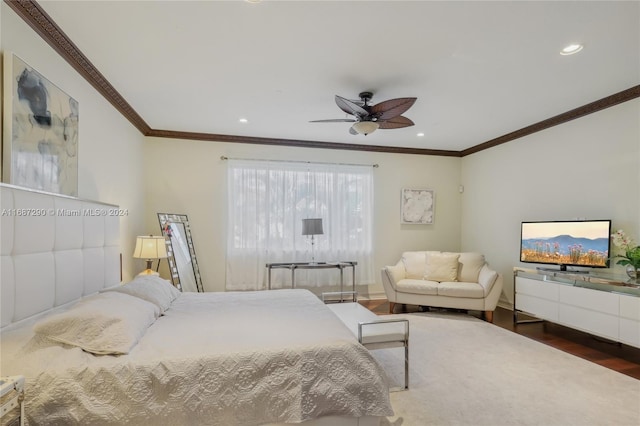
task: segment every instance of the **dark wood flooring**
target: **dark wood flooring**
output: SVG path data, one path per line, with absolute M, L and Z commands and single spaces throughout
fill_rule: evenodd
M 493 324 L 548 345 L 558 349 L 640 380 L 640 349 L 599 338 L 570 328 L 547 322 L 538 322 L 513 324 L 513 311 L 498 307 L 494 313 Z M 387 300 L 360 301 L 360 303 L 378 315 L 384 315 L 389 313 L 389 304 Z M 420 312 L 419 306 L 397 304 L 393 313 L 403 313 Z M 468 314 L 481 318 L 481 311 L 468 311 Z M 519 314 L 519 320 L 527 318 Z

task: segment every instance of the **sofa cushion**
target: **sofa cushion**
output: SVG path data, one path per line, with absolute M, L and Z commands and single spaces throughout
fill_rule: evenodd
M 478 282 L 479 273 L 485 262 L 485 258 L 483 254 L 470 252 L 460 253 L 459 262 L 458 278 L 457 281 L 472 282 Z
M 477 283 L 467 282 L 442 282 L 437 286 L 439 296 L 459 297 L 479 299 L 484 298 L 484 288 Z
M 404 265 L 406 271 L 405 278 L 414 279 L 422 279 L 425 274 L 425 256 L 430 253 L 441 253 L 437 251 L 411 251 L 409 252 L 404 252 L 402 255 L 402 261 Z
M 438 282 L 430 281 L 422 279 L 401 279 L 396 285 L 396 289 L 398 292 L 415 294 L 436 295 L 438 294 Z
M 433 281 L 456 281 L 458 274 L 458 264 L 459 254 L 449 253 L 427 253 L 426 258 L 426 267 L 424 277 L 425 279 Z

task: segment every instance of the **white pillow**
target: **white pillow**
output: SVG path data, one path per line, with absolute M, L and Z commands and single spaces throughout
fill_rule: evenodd
M 181 294 L 179 290 L 174 287 L 170 282 L 157 276 L 151 275 L 138 275 L 129 283 L 102 290 L 106 292 L 113 291 L 128 294 L 142 299 L 155 304 L 160 308 L 160 313 L 163 314 L 170 306 L 173 301 Z
M 483 254 L 471 252 L 462 252 L 458 260 L 460 265 L 459 276 L 459 281 L 466 282 L 477 283 L 480 271 L 486 262 Z
M 150 325 L 157 319 L 160 313 L 158 307 L 153 304 L 138 298 L 115 292 L 107 292 L 91 296 L 76 303 L 69 310 L 47 317 L 35 324 L 34 329 L 35 333 L 52 340 L 81 348 L 89 353 L 117 355 L 126 354 L 134 347 Z
M 459 254 L 447 253 L 428 253 L 426 256 L 426 260 L 425 279 L 432 281 L 445 282 L 450 282 L 457 281 L 458 263 Z
M 402 261 L 404 265 L 406 273 L 404 278 L 415 279 L 420 279 L 424 278 L 425 270 L 425 255 L 427 256 L 431 253 L 439 253 L 439 251 L 411 251 L 402 253 Z

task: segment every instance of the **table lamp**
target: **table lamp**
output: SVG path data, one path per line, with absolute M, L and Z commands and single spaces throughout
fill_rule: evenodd
M 139 275 L 160 275 L 151 269 L 153 259 L 158 259 L 167 258 L 166 241 L 165 237 L 149 235 L 150 236 L 138 236 L 136 240 L 136 244 L 133 255 L 134 258 L 142 258 L 147 260 L 146 270 L 140 273 Z
M 311 236 L 312 252 L 312 264 L 315 263 L 314 254 L 314 236 L 323 234 L 322 218 L 308 218 L 306 219 L 302 219 L 302 224 L 303 226 L 302 231 L 302 235 L 308 236 L 309 235 Z

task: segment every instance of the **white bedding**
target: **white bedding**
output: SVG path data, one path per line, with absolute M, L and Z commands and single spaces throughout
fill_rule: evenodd
M 66 346 L 35 336 L 30 325 L 2 333 L 0 375 L 26 375 L 26 417 L 33 424 L 188 425 L 247 425 L 282 422 L 294 423 L 328 415 L 353 417 L 392 415 L 385 373 L 345 326 L 316 296 L 305 290 L 276 290 L 262 292 L 184 293 L 174 301 L 169 309 L 149 327 L 136 346 L 126 356 L 92 355 L 77 347 Z

